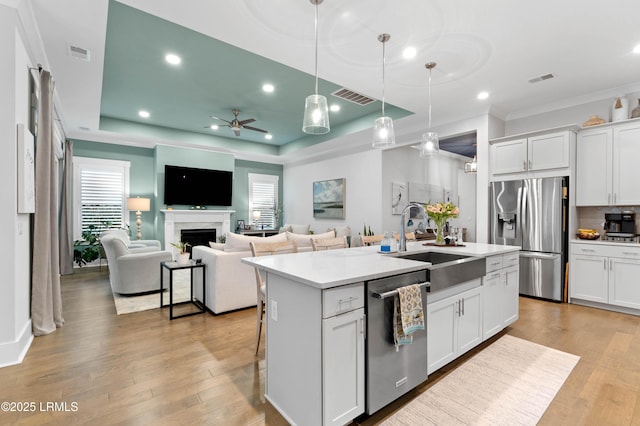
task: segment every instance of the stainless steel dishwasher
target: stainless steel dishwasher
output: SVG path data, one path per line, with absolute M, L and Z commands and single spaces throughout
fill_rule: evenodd
M 413 333 L 413 340 L 411 344 L 399 346 L 398 352 L 394 344 L 393 321 L 394 301 L 399 287 L 415 284 L 421 284 L 423 308 L 425 319 L 428 287 L 428 272 L 425 270 L 393 276 L 367 282 L 366 315 L 367 324 L 366 357 L 366 413 L 372 414 L 415 387 L 427 379 L 427 337 L 425 320 L 425 330 L 420 330 Z

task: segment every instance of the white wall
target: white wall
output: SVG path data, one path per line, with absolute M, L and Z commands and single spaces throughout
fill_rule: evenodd
M 0 247 L 0 268 L 4 277 L 0 281 L 0 360 L 0 367 L 21 362 L 32 340 L 29 300 L 30 285 L 29 214 L 17 214 L 17 136 L 16 123 L 28 123 L 29 110 L 28 106 L 29 92 L 28 87 L 29 59 L 21 37 L 18 33 L 18 17 L 15 9 L 0 5 L 0 49 L 4 54 L 4 60 L 0 62 L 0 93 L 4 93 L 0 100 L 0 138 L 3 142 L 3 154 L 0 158 L 0 173 L 3 183 L 0 187 L 0 199 L 4 200 L 3 207 L 0 211 L 0 219 L 3 244 Z
M 330 227 L 348 225 L 352 228 L 352 235 L 357 236 L 365 224 L 377 233 L 381 231 L 381 211 L 382 201 L 380 189 L 382 185 L 381 162 L 381 150 L 370 149 L 362 152 L 310 163 L 285 165 L 283 172 L 283 223 L 304 224 L 311 223 L 311 229 L 317 233 L 324 232 Z M 316 181 L 332 179 L 345 178 L 346 193 L 345 206 L 345 220 L 313 219 L 312 183 Z
M 572 106 L 548 111 L 520 118 L 510 119 L 505 123 L 505 135 L 513 135 L 567 125 L 575 124 L 580 126 L 589 119 L 591 115 L 597 115 L 607 122 L 611 122 L 612 109 L 615 98 L 611 97 L 607 97 L 596 101 L 592 101 Z M 619 93 L 626 97 L 629 105 L 629 114 L 638 104 L 638 100 L 640 97 L 640 92 Z
M 470 159 L 461 156 L 443 151 L 437 156 L 430 158 L 420 158 L 418 151 L 410 146 L 404 146 L 383 151 L 382 158 L 382 173 L 383 177 L 381 190 L 382 194 L 382 231 L 400 232 L 400 215 L 393 215 L 391 206 L 392 198 L 392 182 L 408 183 L 413 182 L 435 185 L 451 191 L 453 203 L 458 203 L 458 197 L 460 192 L 459 171 L 464 170 L 464 163 Z M 465 191 L 467 195 L 473 197 L 473 202 L 469 204 L 474 208 L 470 213 L 473 217 L 473 222 L 475 222 L 475 188 L 471 188 L 472 195 Z M 459 226 L 456 220 L 452 220 L 452 226 Z M 472 183 L 475 187 L 475 175 Z

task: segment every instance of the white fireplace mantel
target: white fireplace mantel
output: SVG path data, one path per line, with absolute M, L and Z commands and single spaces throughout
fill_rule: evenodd
M 196 224 L 194 223 L 205 224 L 216 229 L 216 235 L 225 235 L 231 232 L 231 214 L 236 212 L 233 210 L 172 210 L 165 209 L 161 210 L 165 217 L 164 222 L 164 232 L 165 250 L 171 251 L 171 242 L 177 242 L 179 239 L 179 232 L 182 227 L 188 227 L 184 224 Z

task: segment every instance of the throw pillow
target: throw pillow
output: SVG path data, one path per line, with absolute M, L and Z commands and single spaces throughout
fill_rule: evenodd
M 283 233 L 288 231 L 291 232 L 292 230 L 291 225 L 285 225 L 279 228 L 279 233 Z
M 309 234 L 310 226 L 310 224 L 304 225 L 292 225 L 294 224 L 288 226 L 292 227 L 290 232 L 297 234 Z
M 223 251 L 225 248 L 225 244 L 223 243 L 218 243 L 210 241 L 209 244 L 210 247 L 214 249 Z
M 284 242 L 288 240 L 286 234 L 277 234 L 269 237 L 251 236 L 247 236 L 228 232 L 226 241 L 224 245 L 224 252 L 230 252 L 251 251 L 249 243 L 252 241 L 257 242 Z
M 335 234 L 336 237 L 351 236 L 351 231 L 350 226 L 346 225 L 344 226 L 340 226 L 333 228 L 329 229 L 334 231 L 336 235 Z

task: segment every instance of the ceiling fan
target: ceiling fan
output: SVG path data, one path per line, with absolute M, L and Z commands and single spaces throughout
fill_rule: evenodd
M 234 116 L 233 120 L 229 121 L 215 116 L 210 117 L 227 123 L 226 127 L 230 127 L 234 132 L 236 136 L 240 136 L 240 130 L 245 129 L 264 133 L 268 133 L 268 131 L 254 127 L 245 125 L 256 120 L 253 118 L 242 120 L 238 120 L 238 116 L 241 111 L 237 109 L 232 110 Z

